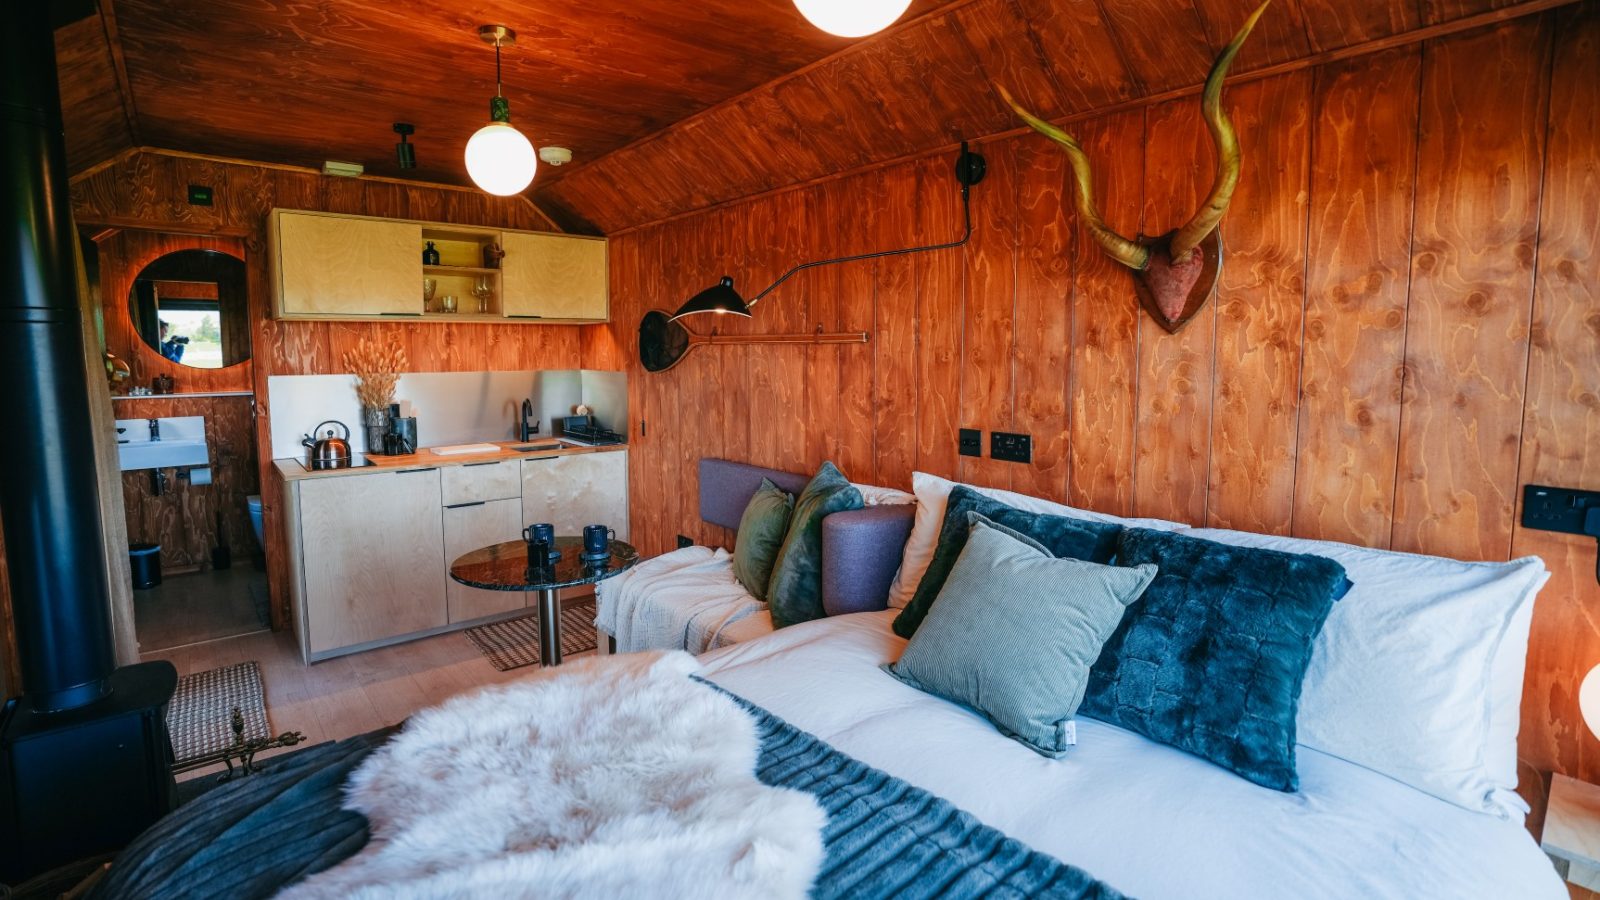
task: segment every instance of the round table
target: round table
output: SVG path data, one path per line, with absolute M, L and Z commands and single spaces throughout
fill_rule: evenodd
M 538 591 L 541 664 L 545 666 L 559 665 L 561 661 L 559 599 L 559 589 L 600 582 L 623 572 L 638 563 L 638 551 L 630 544 L 615 539 L 610 542 L 610 556 L 604 560 L 592 561 L 582 559 L 582 538 L 557 536 L 554 547 L 562 556 L 556 562 L 535 566 L 529 564 L 528 543 L 519 539 L 474 550 L 456 559 L 450 567 L 450 575 L 455 581 L 474 588 L 503 591 Z

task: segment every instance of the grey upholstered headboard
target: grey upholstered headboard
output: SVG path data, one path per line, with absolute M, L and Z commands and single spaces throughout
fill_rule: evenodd
M 823 521 L 823 605 L 829 615 L 883 609 L 914 519 L 915 504 L 877 506 L 830 515 Z M 788 493 L 797 494 L 809 483 L 809 476 L 779 471 L 727 460 L 705 458 L 699 462 L 699 501 L 702 520 L 736 530 L 745 508 L 765 477 Z

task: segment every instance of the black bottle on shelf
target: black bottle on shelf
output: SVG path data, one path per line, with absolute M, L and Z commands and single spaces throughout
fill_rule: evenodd
M 440 264 L 440 253 L 435 247 L 433 241 L 428 241 L 425 248 L 422 252 L 422 263 L 426 266 L 435 266 Z

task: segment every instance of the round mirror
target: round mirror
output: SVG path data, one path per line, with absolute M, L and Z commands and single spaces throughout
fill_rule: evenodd
M 246 294 L 246 269 L 243 261 L 226 253 L 212 250 L 189 249 L 167 253 L 149 264 L 135 278 L 128 299 L 130 317 L 134 330 L 149 347 L 171 362 L 197 368 L 223 368 L 250 359 L 250 327 Z

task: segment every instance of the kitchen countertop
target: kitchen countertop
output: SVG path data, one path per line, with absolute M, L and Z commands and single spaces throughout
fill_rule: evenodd
M 547 437 L 528 441 L 483 441 L 497 445 L 498 450 L 475 453 L 440 455 L 425 447 L 412 455 L 356 455 L 370 461 L 372 465 L 310 471 L 303 466 L 301 458 L 290 457 L 273 460 L 276 469 L 285 482 L 315 478 L 336 477 L 509 460 L 540 458 L 588 453 L 621 451 L 628 449 L 626 444 L 594 446 L 570 444 Z M 515 447 L 553 443 L 559 443 L 560 447 L 527 451 L 514 450 Z

